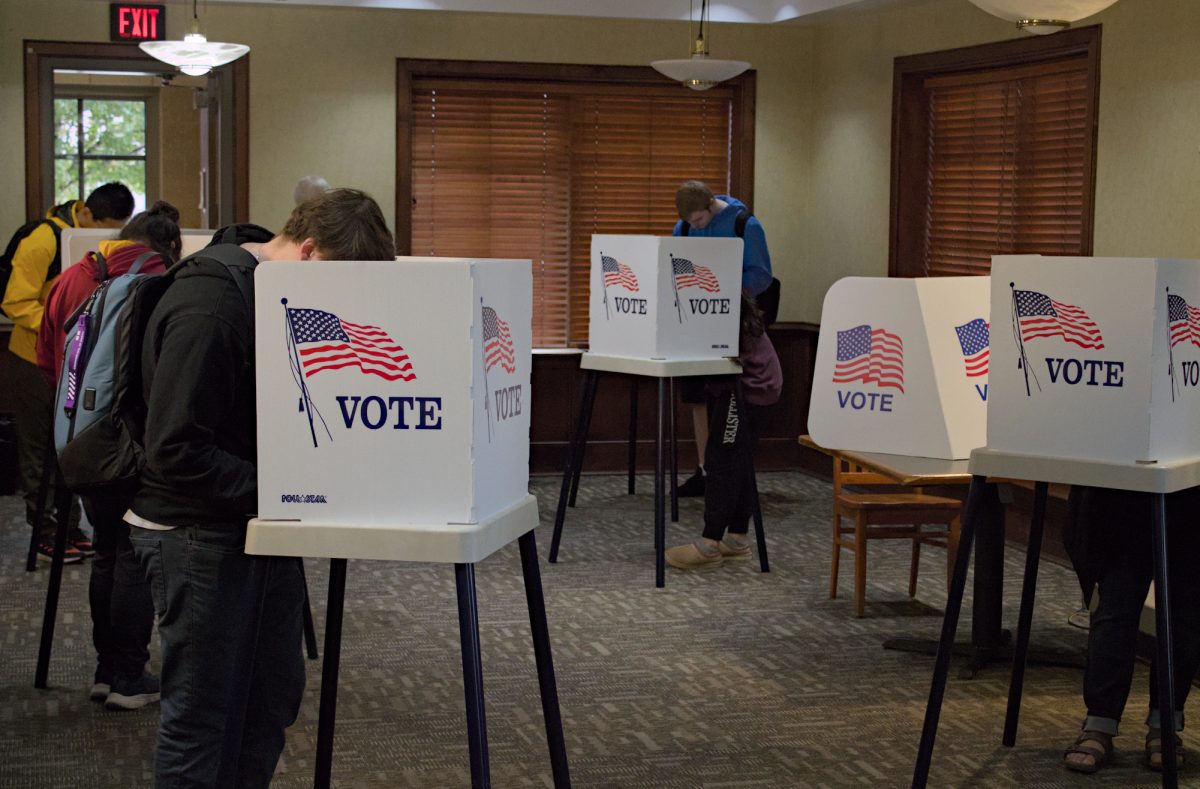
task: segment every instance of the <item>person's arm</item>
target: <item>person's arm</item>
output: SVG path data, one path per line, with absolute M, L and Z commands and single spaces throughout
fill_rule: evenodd
M 40 329 L 43 313 L 43 305 L 40 298 L 57 247 L 53 231 L 48 225 L 42 224 L 21 241 L 12 258 L 12 270 L 2 304 L 3 311 L 11 318 L 14 324 L 35 332 Z
M 743 269 L 742 286 L 756 296 L 761 293 L 772 283 L 772 268 L 763 228 L 756 218 L 751 217 L 746 225 L 744 235 Z
M 170 319 L 163 332 L 149 394 L 145 437 L 147 464 L 164 481 L 196 498 L 229 501 L 243 499 L 252 509 L 256 495 L 256 464 L 221 449 L 216 442 L 217 430 L 227 422 L 239 399 L 251 396 L 238 388 L 244 363 L 242 345 L 231 325 L 212 315 L 194 314 Z

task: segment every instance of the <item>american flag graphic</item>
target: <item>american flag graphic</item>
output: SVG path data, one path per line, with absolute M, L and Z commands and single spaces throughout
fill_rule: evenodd
M 1014 290 L 1015 310 L 1020 328 L 1020 338 L 1022 342 L 1041 337 L 1060 337 L 1065 341 L 1085 348 L 1100 349 L 1105 347 L 1098 327 L 1083 309 L 1054 299 L 1045 294 L 1033 291 Z
M 674 275 L 677 289 L 688 287 L 697 287 L 710 293 L 720 293 L 720 284 L 710 268 L 701 265 L 695 264 L 689 260 L 681 258 L 673 258 L 672 262 Z
M 513 342 L 508 323 L 499 317 L 494 308 L 483 306 L 482 313 L 485 373 L 498 364 L 507 373 L 515 372 L 515 357 L 513 347 Z
M 876 383 L 880 388 L 891 387 L 904 391 L 903 342 L 900 336 L 881 329 L 874 329 L 869 325 L 861 325 L 845 331 L 838 331 L 836 363 L 832 381 L 836 383 L 860 381 L 864 383 Z
M 380 327 L 350 323 L 324 310 L 286 307 L 294 342 L 306 378 L 319 372 L 349 367 L 358 367 L 363 374 L 376 375 L 385 379 L 411 381 L 416 378 L 407 352 Z
M 1168 318 L 1170 338 L 1170 344 L 1172 348 L 1181 342 L 1190 342 L 1200 348 L 1200 309 L 1193 307 L 1182 297 L 1175 295 L 1168 295 Z
M 632 292 L 637 292 L 639 288 L 638 281 L 634 273 L 628 266 L 609 256 L 601 255 L 601 259 L 604 285 L 609 286 L 618 285 Z
M 990 338 L 989 333 L 989 324 L 981 318 L 977 318 L 961 326 L 956 326 L 955 330 L 963 353 L 966 377 L 975 377 L 987 375 L 988 371 Z

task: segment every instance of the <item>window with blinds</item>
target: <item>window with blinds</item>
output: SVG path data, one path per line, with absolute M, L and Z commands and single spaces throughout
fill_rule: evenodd
M 673 86 L 587 82 L 413 77 L 409 93 L 411 111 L 409 160 L 398 150 L 398 167 L 408 167 L 411 186 L 411 255 L 531 258 L 534 270 L 534 346 L 543 347 L 578 345 L 587 341 L 591 235 L 595 233 L 670 234 L 675 221 L 674 192 L 688 178 L 704 179 L 716 192 L 728 192 L 731 181 L 731 144 L 734 126 L 734 91 L 725 87 L 694 94 Z
M 900 186 L 893 196 L 892 274 L 906 276 L 947 276 L 988 274 L 993 255 L 1015 253 L 1058 255 L 1090 255 L 1094 188 L 1095 66 L 1089 51 L 1072 51 L 1056 57 L 966 69 L 960 67 L 907 74 L 908 85 L 897 85 L 901 101 L 898 150 L 894 156 Z M 948 53 L 961 57 L 963 49 Z M 1003 45 L 987 45 L 991 51 Z

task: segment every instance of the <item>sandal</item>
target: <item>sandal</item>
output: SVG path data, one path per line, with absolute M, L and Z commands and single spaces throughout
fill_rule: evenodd
M 1147 767 L 1151 770 L 1157 772 L 1162 771 L 1162 742 L 1160 729 L 1148 728 L 1146 737 L 1144 753 Z M 1185 765 L 1185 753 L 1182 740 L 1177 734 L 1175 738 L 1176 748 L 1176 764 L 1178 770 Z
M 1083 731 L 1071 746 L 1066 749 L 1063 756 L 1063 763 L 1066 768 L 1073 771 L 1090 774 L 1097 772 L 1111 760 L 1113 752 L 1112 737 L 1105 733 L 1094 731 Z M 1068 757 L 1076 754 L 1086 756 L 1092 759 L 1090 763 L 1070 760 Z

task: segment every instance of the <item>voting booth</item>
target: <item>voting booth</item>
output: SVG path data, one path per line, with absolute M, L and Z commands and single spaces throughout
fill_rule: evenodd
M 991 315 L 1005 328 L 993 352 L 992 399 L 988 415 L 988 449 L 999 451 L 1120 463 L 1168 461 L 1200 457 L 1200 262 L 1141 258 L 1082 258 L 1023 255 L 994 257 L 991 290 Z
M 829 289 L 824 301 L 808 421 L 809 434 L 822 447 L 960 460 L 984 443 L 989 394 L 989 360 L 990 334 L 988 277 L 955 277 L 912 279 L 852 277 L 840 280 Z
M 653 359 L 689 359 L 737 356 L 738 346 L 743 241 L 736 238 L 687 238 L 623 235 L 593 235 L 591 247 L 589 349 L 592 354 Z
M 99 250 L 101 241 L 116 239 L 120 231 L 116 229 L 106 228 L 67 228 L 62 231 L 60 239 L 61 258 L 64 269 L 78 262 L 89 252 Z M 208 229 L 181 229 L 182 250 L 181 259 L 207 246 L 211 240 L 215 231 Z

